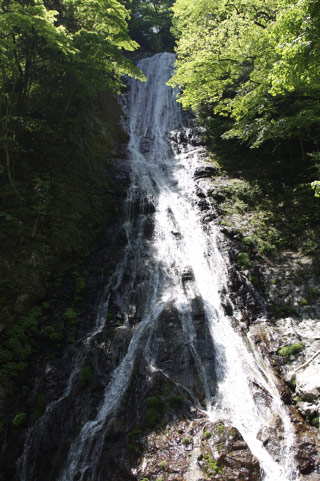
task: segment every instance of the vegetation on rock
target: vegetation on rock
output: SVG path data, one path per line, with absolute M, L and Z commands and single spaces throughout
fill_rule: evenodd
M 295 343 L 297 344 L 293 344 L 285 346 L 278 350 L 277 354 L 283 357 L 288 357 L 292 355 L 296 354 L 300 352 L 304 349 L 304 344 L 300 343 Z

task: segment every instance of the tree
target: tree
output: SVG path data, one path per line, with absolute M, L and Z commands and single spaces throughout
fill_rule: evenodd
M 166 51 L 172 51 L 174 46 L 174 40 L 170 31 L 171 25 L 171 19 L 172 15 L 171 8 L 175 0 L 127 0 L 123 2 L 131 12 L 131 19 L 129 23 L 129 32 L 132 38 L 140 44 L 145 49 L 153 52 Z
M 314 0 L 282 1 L 268 0 L 262 5 L 258 0 L 236 0 L 232 3 L 225 0 L 202 0 L 196 3 L 188 0 L 176 0 L 173 19 L 174 31 L 178 39 L 176 73 L 170 85 L 178 84 L 181 89 L 180 100 L 184 106 L 199 112 L 209 124 L 215 117 L 225 127 L 220 133 L 225 138 L 236 138 L 247 143 L 252 147 L 258 147 L 268 141 L 299 139 L 302 155 L 305 159 L 304 142 L 312 143 L 318 150 L 319 128 L 319 39 L 317 34 L 320 24 L 319 2 Z
M 13 187 L 15 164 L 24 149 L 23 138 L 38 131 L 39 136 L 60 127 L 61 117 L 65 116 L 75 95 L 85 98 L 102 90 L 110 89 L 119 93 L 122 75 L 127 74 L 142 78 L 142 73 L 121 53 L 125 50 L 133 50 L 138 46 L 128 35 L 127 23 L 129 15 L 124 6 L 116 0 L 90 0 L 56 2 L 59 11 L 48 8 L 43 0 L 9 0 L 1 5 L 0 26 L 0 86 L 1 90 L 0 105 L 1 128 L 0 137 L 5 160 L 1 165 Z M 55 97 L 53 104 L 61 110 L 55 108 L 49 123 L 50 109 L 46 96 Z

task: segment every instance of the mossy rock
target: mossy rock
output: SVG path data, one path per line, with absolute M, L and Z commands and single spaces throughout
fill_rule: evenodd
M 302 343 L 295 343 L 297 344 L 292 344 L 285 346 L 284 346 L 277 351 L 277 354 L 282 357 L 288 357 L 292 355 L 298 354 L 300 352 L 304 349 L 304 344 Z

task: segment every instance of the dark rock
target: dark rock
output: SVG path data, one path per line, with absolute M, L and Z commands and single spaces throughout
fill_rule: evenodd
M 233 315 L 233 308 L 231 303 L 230 302 L 230 301 L 225 302 L 227 303 L 222 304 L 222 306 L 224 310 L 226 315 L 231 316 Z
M 197 169 L 194 174 L 195 179 L 208 178 L 218 174 L 218 169 L 214 167 L 210 166 L 208 166 L 206 167 Z
M 183 282 L 192 281 L 194 280 L 194 275 L 192 270 L 191 268 L 189 269 L 185 269 L 182 274 L 182 280 Z
M 299 470 L 301 474 L 309 474 L 315 472 L 319 474 L 319 480 L 320 478 L 320 436 L 318 430 L 314 429 L 315 430 L 303 431 L 298 433 L 297 435 L 296 452 L 295 457 Z
M 202 200 L 198 202 L 199 209 L 202 211 L 204 211 L 210 209 L 210 205 L 207 200 Z

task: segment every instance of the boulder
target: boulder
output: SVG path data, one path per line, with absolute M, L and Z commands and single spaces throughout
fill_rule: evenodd
M 296 375 L 296 391 L 298 395 L 302 397 L 302 399 L 306 401 L 313 402 L 319 398 L 320 394 L 320 362 L 313 361 L 315 362 L 311 364 L 304 369 L 299 370 Z

